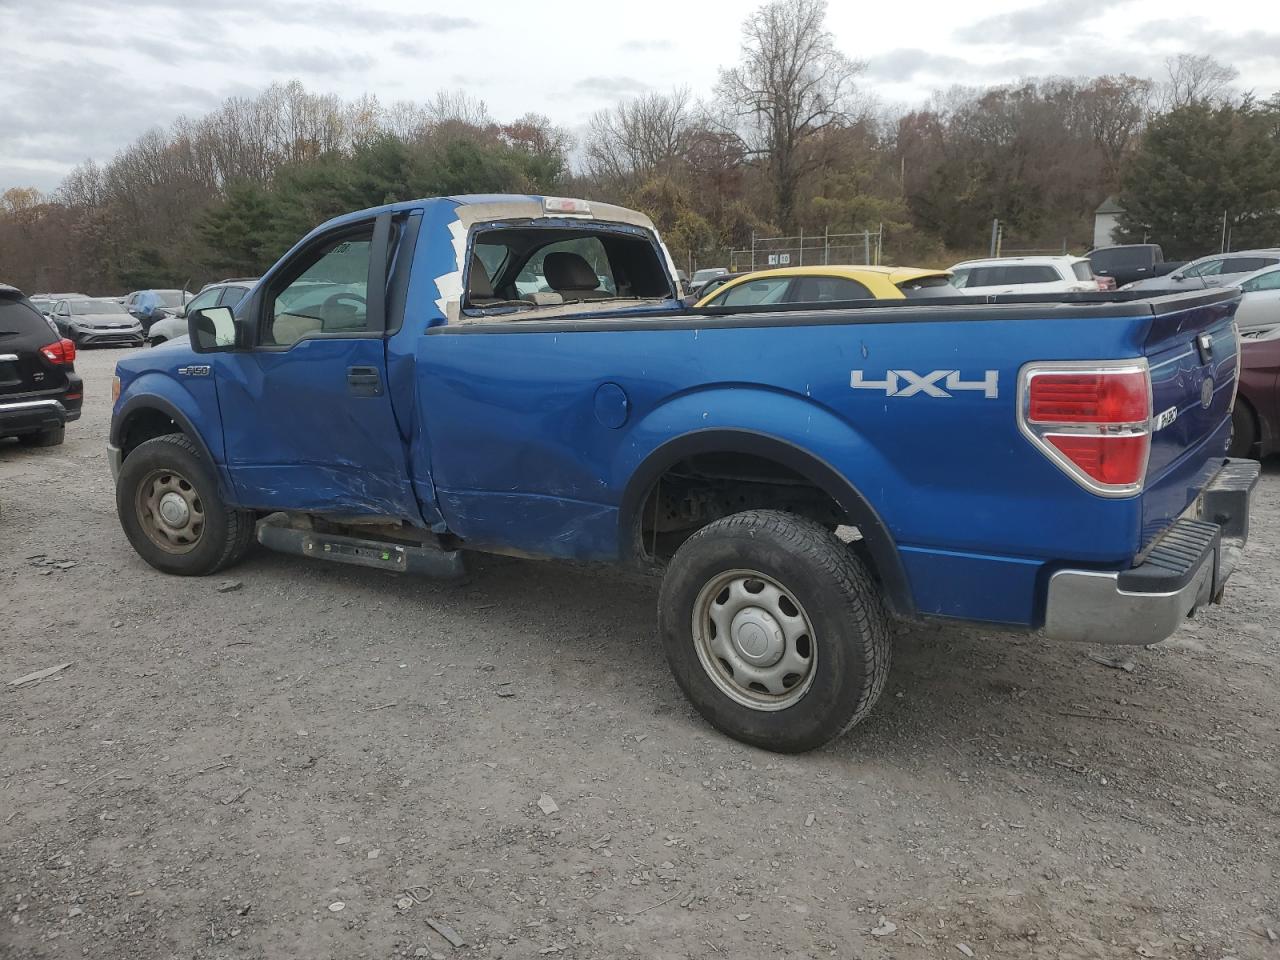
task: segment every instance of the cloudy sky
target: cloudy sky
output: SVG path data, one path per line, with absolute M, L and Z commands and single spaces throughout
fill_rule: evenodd
M 256 92 L 273 81 L 297 78 L 310 90 L 351 97 L 370 92 L 384 102 L 426 98 L 439 89 L 463 89 L 484 100 L 498 120 L 536 110 L 574 131 L 595 111 L 636 92 L 687 85 L 702 97 L 710 94 L 719 67 L 734 62 L 740 40 L 739 25 L 756 3 L 727 0 L 646 0 L 642 3 L 505 0 L 451 4 L 394 0 L 0 0 L 6 55 L 0 78 L 0 190 L 19 185 L 51 190 L 70 167 L 85 158 L 106 159 L 150 127 L 207 111 L 228 96 Z M 1267 96 L 1280 89 L 1280 21 L 1260 15 L 1271 3 L 1224 0 L 1208 8 L 1197 0 L 1088 0 L 998 0 L 982 4 L 914 0 L 906 16 L 902 4 L 833 3 L 828 22 L 844 52 L 869 64 L 863 84 L 882 104 L 913 104 L 952 84 L 991 84 L 1044 74 L 1089 75 L 1118 71 L 1159 78 L 1166 57 L 1180 52 L 1209 53 L 1240 70 L 1239 87 Z

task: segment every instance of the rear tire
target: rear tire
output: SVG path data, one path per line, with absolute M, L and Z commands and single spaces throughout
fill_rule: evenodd
M 19 436 L 19 442 L 25 446 L 36 447 L 50 447 L 63 444 L 65 437 L 65 425 L 60 425 L 45 429 L 38 432 Z
M 667 659 L 681 690 L 712 725 L 735 739 L 769 750 L 791 753 L 814 749 L 851 728 L 868 714 L 883 690 L 890 669 L 892 630 L 881 594 L 868 570 L 837 536 L 816 522 L 780 511 L 756 510 L 725 517 L 701 529 L 678 549 L 666 571 L 660 595 L 659 624 Z
M 1246 402 L 1238 397 L 1232 413 L 1232 432 L 1228 453 L 1232 458 L 1252 458 L 1258 439 L 1256 420 L 1252 410 Z
M 170 434 L 147 440 L 128 454 L 121 468 L 116 489 L 117 512 L 123 529 L 132 546 L 145 561 L 162 572 L 185 576 L 209 575 L 240 561 L 252 546 L 256 523 L 254 512 L 232 508 L 221 501 L 214 469 L 191 440 L 181 434 Z

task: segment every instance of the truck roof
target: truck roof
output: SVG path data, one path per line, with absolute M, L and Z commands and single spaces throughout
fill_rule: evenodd
M 497 194 L 474 194 L 414 199 L 356 211 L 338 216 L 315 228 L 314 233 L 347 223 L 361 221 L 385 212 L 397 213 L 435 207 L 452 207 L 457 213 L 457 217 L 469 224 L 491 219 L 562 218 L 626 223 L 652 230 L 655 226 L 648 217 L 627 208 L 601 202 L 541 195 Z M 576 206 L 587 212 L 548 209 L 549 204 Z

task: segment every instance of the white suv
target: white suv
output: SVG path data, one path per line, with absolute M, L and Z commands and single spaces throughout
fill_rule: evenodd
M 1043 256 L 1039 257 L 1014 257 L 964 261 L 952 267 L 952 284 L 967 295 L 1097 292 L 1100 288 L 1087 258 L 1071 256 Z

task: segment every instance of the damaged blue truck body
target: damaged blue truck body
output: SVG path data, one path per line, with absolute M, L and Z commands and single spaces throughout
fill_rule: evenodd
M 649 220 L 624 208 L 552 197 L 486 196 L 421 200 L 350 214 L 318 227 L 274 266 L 235 310 L 206 310 L 191 317 L 191 337 L 121 360 L 109 443 L 122 525 L 136 550 L 161 571 L 206 574 L 239 560 L 254 539 L 279 550 L 400 572 L 458 575 L 466 550 L 646 566 L 664 572 L 659 631 L 678 683 L 713 724 L 737 738 L 777 750 L 808 750 L 857 722 L 871 708 L 887 674 L 895 618 L 933 616 L 1034 630 L 1065 640 L 1147 644 L 1162 639 L 1201 604 L 1217 600 L 1244 544 L 1256 464 L 1226 459 L 1239 355 L 1232 290 L 1145 298 L 1121 294 L 1032 299 L 866 301 L 694 312 L 683 306 L 671 260 Z

